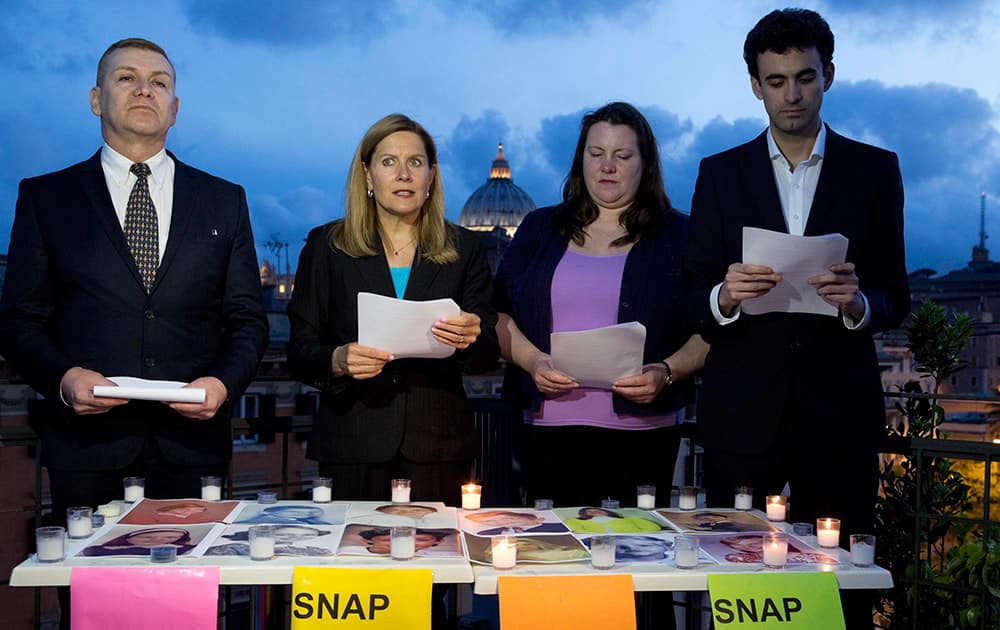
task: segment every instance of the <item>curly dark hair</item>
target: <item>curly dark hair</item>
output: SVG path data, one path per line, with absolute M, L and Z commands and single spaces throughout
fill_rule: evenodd
M 823 68 L 827 68 L 832 62 L 834 50 L 834 36 L 828 23 L 815 11 L 798 8 L 786 8 L 768 13 L 753 27 L 746 37 L 743 54 L 750 76 L 760 80 L 757 59 L 759 55 L 769 51 L 782 55 L 791 48 L 803 50 L 815 47 L 818 51 Z

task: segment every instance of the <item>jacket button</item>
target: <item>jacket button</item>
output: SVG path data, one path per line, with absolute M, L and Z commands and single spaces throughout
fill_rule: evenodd
M 146 309 L 144 312 L 145 319 L 150 320 L 151 320 L 155 319 L 155 315 L 152 309 Z
M 152 357 L 146 357 L 144 360 L 144 365 L 148 368 L 152 368 L 156 366 L 156 360 Z
M 402 379 L 400 375 L 394 375 L 392 378 L 392 382 L 397 385 L 401 383 Z
M 630 307 L 629 303 L 627 301 L 623 301 L 621 304 L 622 308 L 627 309 Z

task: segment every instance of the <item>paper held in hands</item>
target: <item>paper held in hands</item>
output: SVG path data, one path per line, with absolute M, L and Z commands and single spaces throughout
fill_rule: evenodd
M 455 353 L 455 348 L 441 343 L 433 336 L 432 327 L 440 318 L 460 315 L 459 305 L 449 298 L 425 301 L 402 300 L 365 292 L 358 293 L 358 344 L 390 352 L 396 358 L 445 358 Z
M 816 287 L 808 284 L 809 277 L 826 273 L 831 265 L 845 262 L 849 239 L 840 234 L 830 234 L 819 236 L 799 236 L 752 227 L 743 227 L 743 263 L 768 266 L 776 272 L 782 274 L 782 281 L 764 295 L 743 301 L 740 307 L 743 312 L 754 315 L 772 312 L 795 313 L 804 313 L 837 316 L 838 308 L 826 302 L 816 293 Z
M 571 377 L 583 386 L 604 389 L 610 389 L 613 382 L 624 377 L 636 375 L 642 373 L 644 343 L 646 335 L 645 326 L 638 322 L 629 322 L 605 327 L 580 331 L 552 333 L 550 338 L 553 367 Z
M 173 381 L 152 380 L 123 376 L 109 377 L 118 386 L 94 386 L 93 391 L 95 397 L 103 397 L 170 402 L 204 403 L 206 398 L 206 390 L 202 388 L 187 388 L 185 383 Z

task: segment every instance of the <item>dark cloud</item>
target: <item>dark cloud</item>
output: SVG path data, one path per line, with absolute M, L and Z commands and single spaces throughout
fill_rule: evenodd
M 604 0 L 443 0 L 441 4 L 449 11 L 459 11 L 483 16 L 499 31 L 514 35 L 544 33 L 562 33 L 576 29 L 599 18 L 613 17 L 615 21 L 637 21 L 650 14 L 655 7 L 655 3 L 648 0 L 624 0 L 610 5 Z M 607 10 L 613 6 L 613 14 Z
M 996 115 L 989 102 L 972 90 L 939 84 L 919 86 L 887 87 L 876 81 L 836 83 L 824 105 L 824 115 L 831 125 L 856 138 L 868 139 L 899 153 L 903 172 L 907 178 L 922 179 L 934 177 L 964 176 L 997 159 L 995 151 L 1000 135 L 992 125 Z
M 248 4 L 239 0 L 220 0 L 209 2 L 186 0 L 183 7 L 189 21 L 195 29 L 213 32 L 227 39 L 237 42 L 260 43 L 285 47 L 304 47 L 336 40 L 347 40 L 360 43 L 381 33 L 385 27 L 384 18 L 397 4 L 391 0 L 370 0 L 362 2 L 315 2 L 307 0 L 290 0 L 283 2 L 268 2 Z
M 508 138 L 508 154 L 511 150 L 509 141 L 511 134 L 509 125 L 499 112 L 492 110 L 486 110 L 476 119 L 463 115 L 449 138 L 438 148 L 441 152 L 440 161 L 448 165 L 459 177 L 459 181 L 446 183 L 448 187 L 454 185 L 473 189 L 483 184 L 488 178 L 490 165 L 496 155 L 498 142 Z

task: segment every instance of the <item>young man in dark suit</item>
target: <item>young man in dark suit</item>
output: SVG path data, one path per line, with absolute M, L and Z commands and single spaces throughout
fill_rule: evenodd
M 47 410 L 34 426 L 41 436 L 43 464 L 48 468 L 53 509 L 52 521 L 63 522 L 67 506 L 101 504 L 122 496 L 122 476 L 145 476 L 147 497 L 168 498 L 199 496 L 201 475 L 226 476 L 231 449 L 229 400 L 240 395 L 251 380 L 268 341 L 267 321 L 261 305 L 258 269 L 244 189 L 186 165 L 165 150 L 165 140 L 178 112 L 174 68 L 161 47 L 144 39 L 125 39 L 110 46 L 99 61 L 96 86 L 90 92 L 90 108 L 100 119 L 104 145 L 92 158 L 58 172 L 21 181 L 0 314 L 0 351 L 46 400 Z M 203 403 L 168 403 L 95 397 L 93 387 L 115 385 L 107 378 L 117 376 L 179 381 L 206 391 Z
M 762 508 L 765 495 L 779 493 L 788 482 L 793 520 L 811 522 L 819 516 L 841 517 L 844 535 L 871 531 L 877 486 L 877 444 L 885 425 L 884 404 L 872 333 L 897 327 L 910 309 L 903 245 L 903 192 L 896 154 L 845 138 L 823 124 L 820 113 L 823 97 L 834 81 L 833 36 L 825 19 L 810 10 L 786 9 L 767 14 L 749 33 L 743 50 L 753 92 L 763 103 L 769 119 L 768 129 L 752 141 L 702 160 L 692 203 L 686 275 L 692 289 L 691 309 L 711 349 L 706 362 L 697 413 L 700 440 L 704 447 L 704 484 L 709 505 L 731 505 L 736 485 L 752 485 L 756 507 Z M 849 239 L 846 261 L 808 279 L 820 297 L 839 310 L 836 316 L 795 313 L 741 314 L 740 302 L 766 294 L 782 279 L 773 269 L 742 259 L 742 230 L 745 225 L 805 236 L 840 233 Z

